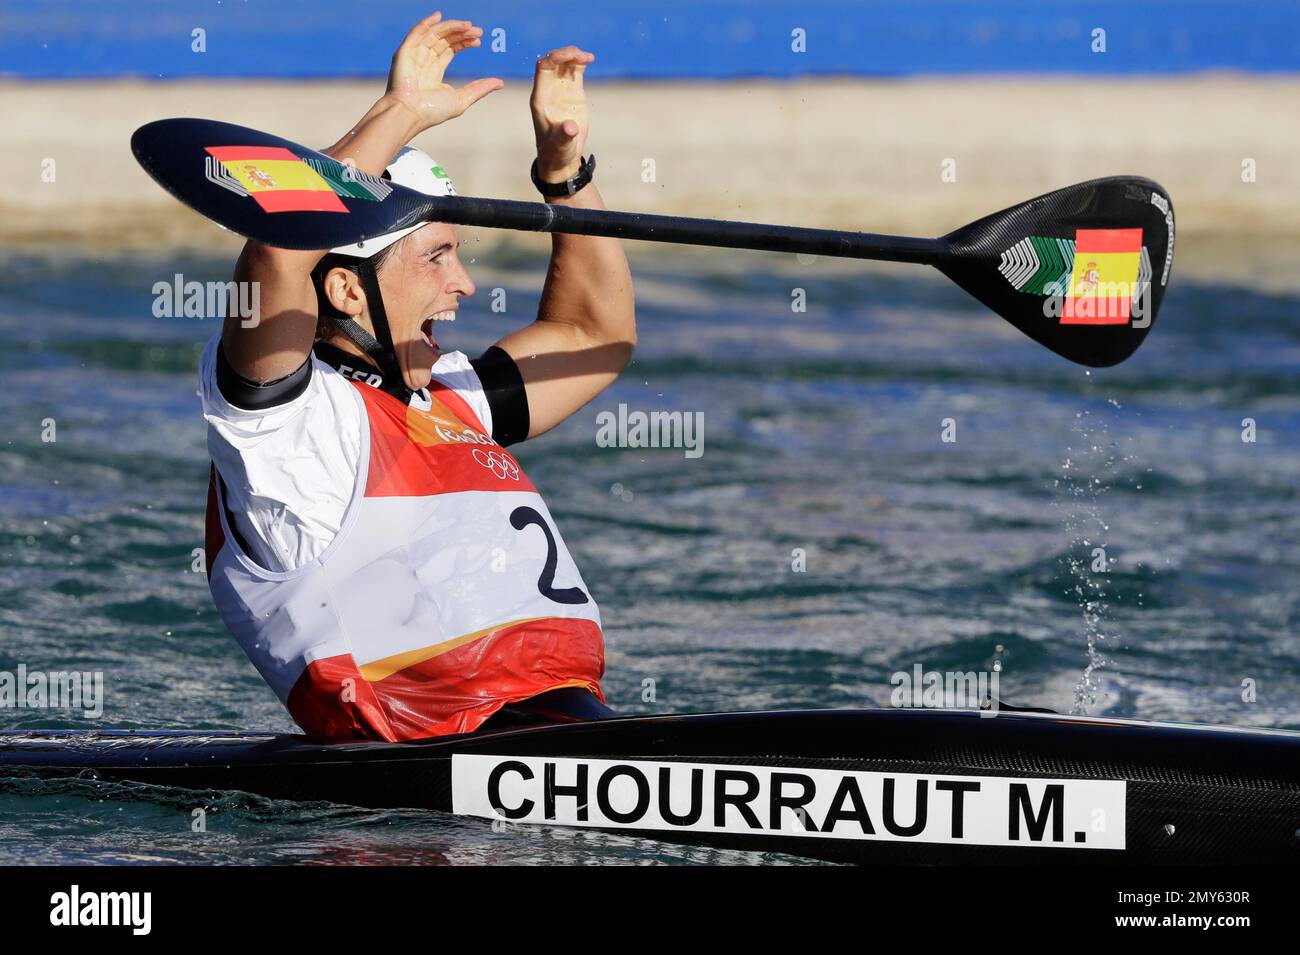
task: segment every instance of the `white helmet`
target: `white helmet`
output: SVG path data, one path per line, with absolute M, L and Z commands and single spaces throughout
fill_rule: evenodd
M 387 177 L 393 182 L 432 196 L 447 196 L 456 194 L 452 181 L 443 168 L 426 153 L 417 148 L 408 146 L 401 149 L 392 163 L 386 167 Z M 416 225 L 347 245 L 331 249 L 331 253 L 358 258 L 369 258 L 400 239 L 427 224 L 423 222 Z

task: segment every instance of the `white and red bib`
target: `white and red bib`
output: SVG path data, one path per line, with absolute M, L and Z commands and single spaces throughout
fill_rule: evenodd
M 408 405 L 362 382 L 349 382 L 362 409 L 361 452 L 356 485 L 338 534 L 319 554 L 287 572 L 261 568 L 237 542 L 215 466 L 207 503 L 209 582 L 220 616 L 304 731 L 321 737 L 399 740 L 473 731 L 503 705 L 561 687 L 585 687 L 599 697 L 604 660 L 600 615 L 540 495 L 509 452 L 494 442 L 468 404 L 446 384 L 432 382 L 428 410 Z

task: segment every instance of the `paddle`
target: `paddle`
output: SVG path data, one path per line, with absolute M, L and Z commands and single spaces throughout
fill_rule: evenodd
M 132 137 L 132 151 L 145 170 L 179 200 L 225 228 L 261 243 L 291 249 L 327 249 L 426 221 L 530 231 L 574 233 L 661 242 L 812 254 L 932 265 L 1020 331 L 1067 359 L 1096 368 L 1118 364 L 1135 351 L 1153 324 L 1170 276 L 1174 241 L 1173 210 L 1168 194 L 1155 181 L 1131 176 L 1103 178 L 1066 187 L 993 214 L 937 239 L 586 209 L 537 203 L 465 197 L 433 197 L 354 171 L 334 159 L 281 138 L 236 125 L 200 119 L 168 119 L 144 125 Z

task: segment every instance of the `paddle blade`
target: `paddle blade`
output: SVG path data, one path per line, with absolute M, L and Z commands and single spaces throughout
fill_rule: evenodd
M 1137 349 L 1153 325 L 1170 277 L 1174 245 L 1173 207 L 1167 192 L 1155 182 L 1141 177 L 1108 177 L 1064 188 L 983 218 L 944 237 L 950 252 L 936 265 L 957 284 L 1030 337 L 1068 359 L 1091 367 L 1107 367 L 1123 361 Z
M 349 244 L 421 222 L 431 205 L 427 196 L 353 169 L 329 157 L 279 137 L 237 125 L 201 119 L 178 118 L 152 122 L 135 131 L 131 141 L 133 153 L 143 168 L 162 186 L 188 206 L 227 229 L 264 244 L 291 249 L 326 249 Z

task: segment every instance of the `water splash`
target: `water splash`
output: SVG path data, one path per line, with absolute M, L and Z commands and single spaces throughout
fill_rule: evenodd
M 1102 691 L 1100 672 L 1108 665 L 1108 648 L 1116 643 L 1109 615 L 1111 604 L 1107 591 L 1107 572 L 1116 560 L 1107 553 L 1107 539 L 1110 528 L 1105 517 L 1103 498 L 1114 483 L 1119 467 L 1132 458 L 1120 452 L 1109 434 L 1109 422 L 1105 415 L 1083 410 L 1077 412 L 1071 429 L 1073 437 L 1062 465 L 1062 476 L 1053 484 L 1060 494 L 1053 504 L 1062 511 L 1064 527 L 1071 537 L 1065 560 L 1071 583 L 1064 592 L 1077 601 L 1081 612 L 1086 643 L 1086 664 L 1075 687 L 1072 714 L 1085 715 L 1097 704 Z M 1107 403 L 1117 409 L 1122 406 L 1111 398 Z

